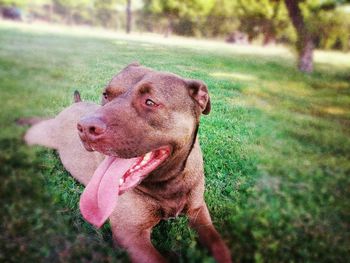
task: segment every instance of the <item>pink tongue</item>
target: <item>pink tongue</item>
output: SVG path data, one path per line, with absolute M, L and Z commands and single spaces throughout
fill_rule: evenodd
M 115 157 L 106 157 L 96 170 L 91 180 L 86 187 L 80 198 L 80 210 L 84 218 L 89 222 L 99 228 L 108 218 L 113 211 L 116 205 L 119 191 L 119 180 L 135 162 L 138 158 L 128 159 L 122 159 Z

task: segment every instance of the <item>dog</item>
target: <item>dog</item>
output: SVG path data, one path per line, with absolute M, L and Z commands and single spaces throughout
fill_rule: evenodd
M 187 80 L 173 74 L 155 71 L 142 66 L 137 63 L 132 63 L 125 68 L 110 81 L 102 95 L 102 106 L 87 102 L 82 102 L 79 93 L 75 92 L 74 99 L 75 103 L 62 111 L 55 118 L 45 119 L 29 118 L 18 123 L 34 125 L 26 132 L 24 139 L 30 145 L 37 144 L 58 150 L 60 158 L 67 171 L 86 187 L 80 201 L 80 208 L 83 216 L 90 222 L 99 228 L 109 217 L 114 237 L 118 244 L 127 250 L 133 262 L 166 262 L 165 258 L 152 246 L 150 239 L 151 230 L 161 220 L 171 218 L 183 214 L 187 215 L 191 226 L 198 232 L 200 241 L 208 248 L 218 262 L 231 262 L 230 252 L 212 224 L 208 210 L 203 198 L 204 188 L 203 160 L 197 136 L 200 115 L 210 113 L 210 101 L 207 87 L 203 82 L 195 80 Z
M 207 247 L 218 262 L 231 262 L 230 252 L 212 223 L 204 198 L 204 175 L 202 155 L 197 134 L 201 114 L 209 114 L 211 107 L 208 88 L 202 81 L 183 78 L 174 74 L 156 71 L 132 62 L 111 80 L 104 90 L 102 100 L 102 106 L 82 117 L 77 124 L 79 136 L 86 150 L 91 152 L 96 151 L 106 156 L 89 181 L 80 199 L 80 209 L 84 218 L 98 228 L 109 218 L 114 238 L 118 244 L 126 250 L 133 262 L 166 262 L 165 258 L 152 245 L 150 235 L 153 227 L 163 220 L 181 215 L 188 216 L 190 226 L 198 233 L 200 241 Z

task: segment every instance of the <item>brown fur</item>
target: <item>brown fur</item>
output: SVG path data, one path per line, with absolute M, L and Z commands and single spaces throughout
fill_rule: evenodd
M 104 91 L 102 102 L 103 106 L 93 113 L 88 115 L 81 119 L 78 126 L 81 139 L 88 150 L 94 149 L 107 155 L 117 155 L 123 158 L 130 158 L 142 155 L 164 145 L 170 145 L 172 150 L 170 157 L 135 188 L 121 195 L 117 205 L 110 219 L 113 235 L 117 242 L 128 251 L 133 262 L 165 262 L 165 260 L 150 242 L 150 234 L 152 229 L 160 220 L 184 214 L 188 216 L 190 224 L 198 233 L 200 241 L 209 249 L 218 262 L 231 262 L 230 254 L 228 249 L 213 225 L 203 196 L 204 186 L 203 160 L 198 139 L 196 135 L 201 114 L 208 114 L 210 110 L 210 101 L 206 85 L 202 81 L 184 79 L 174 74 L 159 72 L 146 68 L 134 63 L 128 66 L 112 79 Z M 159 106 L 155 107 L 146 106 L 146 99 L 151 99 Z
M 86 151 L 82 146 L 77 134 L 76 127 L 78 121 L 83 115 L 92 118 L 98 118 L 106 124 L 107 130 L 102 138 L 88 138 L 80 132 L 85 145 L 90 150 L 95 149 L 106 154 L 117 152 L 122 157 L 127 158 L 141 155 L 164 144 L 171 144 L 172 154 L 163 164 L 154 171 L 138 186 L 120 196 L 116 207 L 110 218 L 114 238 L 118 244 L 127 250 L 133 262 L 166 262 L 165 258 L 152 246 L 150 235 L 153 227 L 161 220 L 183 214 L 189 217 L 190 226 L 198 232 L 200 242 L 208 248 L 218 262 L 231 262 L 230 252 L 213 225 L 203 196 L 204 185 L 203 161 L 197 134 L 198 125 L 201 113 L 206 114 L 210 113 L 210 102 L 207 88 L 203 82 L 195 80 L 187 80 L 169 73 L 157 72 L 133 62 L 113 78 L 105 89 L 102 100 L 102 107 L 90 103 L 80 102 L 74 104 L 63 111 L 55 118 L 36 123 L 25 135 L 25 139 L 28 144 L 37 144 L 57 149 L 64 166 L 77 180 L 86 185 L 103 157 L 100 153 Z M 160 110 L 152 114 L 140 106 L 147 95 L 162 103 Z M 75 93 L 75 102 L 80 101 L 80 95 Z

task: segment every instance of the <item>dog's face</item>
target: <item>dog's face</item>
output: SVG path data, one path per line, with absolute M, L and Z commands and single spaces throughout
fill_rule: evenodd
M 112 79 L 103 93 L 102 107 L 92 114 L 86 116 L 79 121 L 78 125 L 79 135 L 87 150 L 96 150 L 108 156 L 95 172 L 80 201 L 80 206 L 82 213 L 87 220 L 98 227 L 106 220 L 113 210 L 116 202 L 117 195 L 137 185 L 147 176 L 165 162 L 171 163 L 187 149 L 188 154 L 195 140 L 199 119 L 201 113 L 209 114 L 210 106 L 209 98 L 206 86 L 201 81 L 187 80 L 173 74 L 154 71 L 150 69 L 133 64 L 128 66 Z
M 192 80 L 187 80 L 173 74 L 154 71 L 138 65 L 132 64 L 127 67 L 112 79 L 103 92 L 102 107 L 92 115 L 85 116 L 80 123 L 80 136 L 87 150 L 96 150 L 105 154 L 125 158 L 132 158 L 162 147 L 166 147 L 172 152 L 185 146 L 190 142 L 199 119 L 200 113 L 210 113 L 210 104 L 207 89 L 203 82 Z

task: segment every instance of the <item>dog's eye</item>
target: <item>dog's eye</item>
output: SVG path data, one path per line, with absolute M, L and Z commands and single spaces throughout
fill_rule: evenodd
M 158 105 L 153 101 L 151 99 L 147 99 L 145 102 L 146 105 L 150 107 L 153 107 Z
M 105 92 L 103 92 L 103 95 L 104 99 L 108 99 L 108 94 Z

